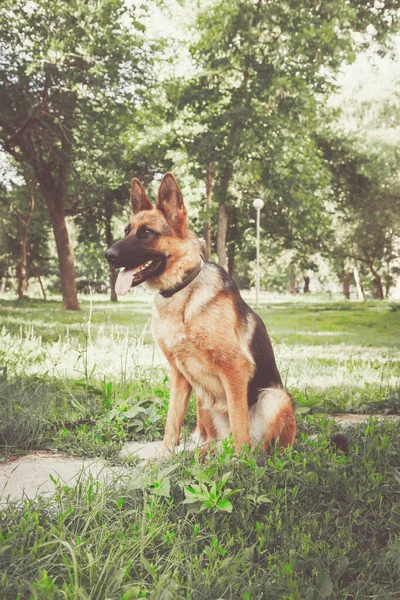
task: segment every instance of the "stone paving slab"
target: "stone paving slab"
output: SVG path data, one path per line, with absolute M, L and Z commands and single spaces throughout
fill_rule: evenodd
M 132 455 L 144 460 L 155 459 L 159 458 L 159 452 L 162 447 L 162 441 L 155 441 L 146 443 L 134 442 L 129 442 L 125 443 L 121 451 L 121 456 L 127 456 Z M 202 444 L 193 436 L 190 440 L 177 446 L 175 450 L 175 454 L 178 454 L 183 451 L 188 450 L 194 450 Z
M 371 417 L 375 418 L 379 421 L 388 421 L 395 422 L 400 420 L 400 415 L 373 414 L 373 415 L 358 414 L 344 413 L 338 413 L 329 416 L 339 424 L 345 426 L 357 424 L 362 424 L 367 422 Z
M 50 494 L 54 492 L 55 485 L 50 476 L 57 480 L 59 479 L 67 485 L 73 485 L 82 473 L 91 474 L 97 479 L 104 481 L 116 474 L 118 470 L 107 467 L 99 460 L 83 460 L 60 453 L 54 452 L 36 452 L 24 456 L 12 457 L 0 464 L 0 505 L 5 502 L 7 498 L 14 499 L 23 498 L 32 499 L 38 494 Z

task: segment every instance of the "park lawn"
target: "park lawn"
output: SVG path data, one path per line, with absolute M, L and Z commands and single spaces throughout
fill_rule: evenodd
M 274 341 L 292 344 L 322 345 L 343 343 L 347 345 L 358 344 L 368 347 L 400 347 L 400 308 L 385 302 L 371 301 L 366 303 L 331 300 L 322 300 L 320 296 L 309 295 L 289 301 L 283 297 L 272 297 L 270 301 L 264 299 L 258 312 L 263 319 Z M 120 299 L 119 303 L 111 303 L 101 295 L 94 295 L 92 302 L 85 297 L 80 299 L 81 312 L 63 311 L 58 300 L 45 301 L 37 299 L 26 299 L 19 301 L 0 299 L 0 324 L 13 332 L 20 332 L 21 328 L 26 330 L 31 327 L 46 342 L 55 341 L 61 337 L 80 337 L 85 329 L 90 318 L 92 333 L 111 333 L 129 330 L 139 334 L 151 317 L 152 294 L 138 294 L 136 298 Z M 146 343 L 153 343 L 149 332 L 145 338 Z
M 345 346 L 358 345 L 365 347 L 386 348 L 400 348 L 400 309 L 395 310 L 397 306 L 386 303 L 372 302 L 365 303 L 355 302 L 341 302 L 317 303 L 306 300 L 302 303 L 298 302 L 273 304 L 262 307 L 259 312 L 276 342 L 300 345 L 333 345 L 344 344 Z
M 92 303 L 86 297 L 80 298 L 81 311 L 77 312 L 62 310 L 59 300 L 24 299 L 20 301 L 0 300 L 0 323 L 13 333 L 19 332 L 21 327 L 26 330 L 30 327 L 34 329 L 36 335 L 40 336 L 44 342 L 53 342 L 59 339 L 80 338 L 87 329 L 87 323 L 90 318 L 93 335 L 101 332 L 113 334 L 118 331 L 123 332 L 128 329 L 136 333 L 142 330 L 151 317 L 151 304 L 152 296 L 142 296 L 134 301 L 112 303 L 103 295 L 96 295 Z M 148 341 L 152 341 L 149 336 Z
M 47 447 L 64 449 L 77 454 L 109 457 L 117 454 L 126 439 L 155 439 L 161 437 L 165 421 L 169 394 L 168 372 L 165 361 L 153 343 L 150 330 L 151 295 L 143 295 L 117 303 L 110 303 L 100 296 L 81 302 L 82 310 L 78 313 L 62 311 L 58 301 L 25 300 L 21 301 L 0 300 L 1 329 L 0 334 L 0 453 L 7 454 Z M 400 404 L 400 311 L 385 302 L 341 302 L 310 296 L 288 301 L 287 297 L 270 299 L 263 303 L 259 312 L 265 323 L 272 339 L 277 360 L 284 382 L 294 397 L 298 414 L 350 411 L 355 412 L 398 412 Z M 195 423 L 195 404 L 191 401 L 185 423 L 187 435 Z
M 294 448 L 265 458 L 255 450 L 245 452 L 235 461 L 231 442 L 226 441 L 217 453 L 202 460 L 194 452 L 186 452 L 161 464 L 149 463 L 144 467 L 131 467 L 106 483 L 101 483 L 84 474 L 73 488 L 59 480 L 53 496 L 10 503 L 0 507 L 0 596 L 2 600 L 18 599 L 57 600 L 61 598 L 127 600 L 142 598 L 162 600 L 268 600 L 354 600 L 399 598 L 400 589 L 400 429 L 398 424 L 379 424 L 371 419 L 367 427 L 352 427 L 349 456 L 333 453 L 328 446 L 333 423 L 307 415 L 301 422 L 301 430 Z M 318 441 L 309 440 L 308 431 L 319 432 Z
M 202 461 L 193 451 L 139 468 L 134 461 L 118 456 L 124 440 L 161 438 L 164 426 L 169 394 L 166 366 L 152 345 L 149 330 L 150 298 L 139 298 L 114 305 L 96 298 L 91 305 L 83 301 L 81 313 L 64 313 L 54 301 L 1 302 L 0 370 L 0 443 L 3 456 L 43 448 L 60 449 L 80 456 L 103 457 L 122 471 L 104 484 L 83 473 L 78 484 L 72 487 L 59 480 L 51 497 L 3 503 L 0 509 L 0 599 L 56 600 L 60 598 L 129 600 L 139 598 L 167 600 L 268 599 L 296 600 L 394 598 L 400 595 L 400 426 L 396 423 L 378 423 L 372 418 L 367 425 L 349 428 L 350 455 L 335 454 L 330 450 L 329 437 L 340 428 L 324 416 L 324 411 L 397 411 L 399 407 L 400 311 L 391 310 L 389 304 L 325 302 L 319 298 L 268 302 L 259 311 L 270 333 L 281 372 L 297 403 L 298 433 L 294 448 L 267 458 L 255 450 L 245 452 L 235 461 L 231 442 L 224 442 L 222 450 Z M 184 434 L 188 435 L 195 422 L 195 404 L 190 402 Z

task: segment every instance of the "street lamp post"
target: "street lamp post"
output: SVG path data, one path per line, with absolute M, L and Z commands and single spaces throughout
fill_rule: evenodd
M 259 197 L 253 201 L 253 207 L 257 210 L 256 227 L 256 306 L 257 310 L 259 307 L 259 301 L 260 279 L 260 212 L 264 205 L 264 203 Z

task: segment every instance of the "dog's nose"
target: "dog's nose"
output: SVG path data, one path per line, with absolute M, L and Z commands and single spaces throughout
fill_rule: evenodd
M 118 253 L 111 245 L 111 247 L 107 249 L 104 256 L 113 267 L 117 261 L 118 257 Z

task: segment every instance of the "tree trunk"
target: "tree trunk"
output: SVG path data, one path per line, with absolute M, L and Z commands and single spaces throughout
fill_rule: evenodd
M 226 168 L 221 178 L 220 184 L 219 195 L 218 221 L 217 244 L 218 264 L 228 272 L 228 265 L 226 248 L 226 244 L 228 221 L 228 212 L 226 203 L 229 184 L 232 174 L 232 169 Z
M 24 224 L 23 235 L 20 244 L 20 258 L 16 270 L 18 283 L 17 288 L 18 299 L 22 299 L 24 296 L 26 291 L 27 283 L 27 228 L 25 222 Z
M 228 220 L 228 213 L 227 208 L 225 203 L 219 205 L 218 210 L 218 221 L 217 244 L 218 264 L 227 271 L 228 267 L 226 247 L 226 243 Z
M 38 278 L 39 283 L 41 290 L 42 295 L 44 300 L 46 301 L 47 299 L 46 293 L 42 280 L 40 273 L 38 272 L 37 276 Z
M 304 276 L 304 293 L 309 293 L 310 291 L 310 277 L 308 276 Z
M 7 261 L 6 268 L 2 279 L 1 292 L 4 293 L 6 292 L 9 276 L 9 271 L 10 259 L 8 256 Z
M 374 266 L 372 262 L 371 264 L 370 262 L 369 267 L 374 277 L 373 281 L 375 285 L 376 289 L 376 295 L 377 299 L 383 300 L 384 296 L 382 282 L 381 278 Z
M 295 266 L 291 263 L 289 266 L 289 292 L 292 294 L 297 294 L 297 288 L 296 273 Z
M 28 213 L 24 214 L 18 210 L 23 226 L 20 242 L 20 259 L 17 268 L 17 272 L 18 286 L 17 291 L 19 299 L 23 298 L 27 289 L 27 254 L 28 234 L 29 226 L 31 221 L 35 203 L 34 200 L 33 187 L 34 185 L 32 181 L 30 183 L 25 177 L 30 194 L 28 205 Z
M 105 200 L 105 221 L 106 243 L 108 249 L 114 242 L 112 232 L 111 222 L 112 216 L 112 197 L 107 196 Z M 118 302 L 118 297 L 115 290 L 115 286 L 118 275 L 118 272 L 110 264 L 109 269 L 110 297 L 111 302 Z
M 44 300 L 47 300 L 47 298 L 45 290 L 40 273 L 33 262 L 32 260 L 31 263 L 31 264 L 34 271 L 38 279 L 38 280 L 41 290 L 42 295 Z
M 58 210 L 50 211 L 53 230 L 55 238 L 59 263 L 61 283 L 62 295 L 63 300 L 62 305 L 65 310 L 79 310 L 79 304 L 78 300 L 73 255 L 64 214 L 60 214 Z
M 205 260 L 208 261 L 211 259 L 212 244 L 211 235 L 211 212 L 213 191 L 215 182 L 215 176 L 214 163 L 211 166 L 207 168 L 206 173 L 206 220 L 204 226 L 205 251 L 204 256 Z
M 346 299 L 350 299 L 350 285 L 351 277 L 349 269 L 345 269 L 343 273 L 343 277 L 342 284 L 343 293 Z
M 353 274 L 357 290 L 358 296 L 359 299 L 365 301 L 366 299 L 365 291 L 361 282 L 360 275 L 357 267 L 354 267 L 353 272 Z
M 74 112 L 76 104 L 76 95 L 71 98 L 70 105 L 66 111 L 63 122 L 64 134 L 61 139 L 62 159 L 55 164 L 48 163 L 41 152 L 40 141 L 35 137 L 37 132 L 28 130 L 19 136 L 18 144 L 22 150 L 22 155 L 12 155 L 22 163 L 26 162 L 31 165 L 37 181 L 40 187 L 49 212 L 56 244 L 60 272 L 62 295 L 62 307 L 67 310 L 79 310 L 73 255 L 65 219 L 65 209 L 68 196 L 68 186 L 71 163 L 72 143 L 73 137 L 71 133 L 74 127 Z M 13 153 L 12 149 L 8 147 L 8 152 Z
M 233 255 L 229 255 L 228 258 L 228 273 L 233 280 L 235 268 L 235 256 Z

